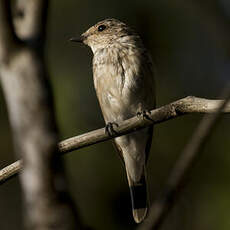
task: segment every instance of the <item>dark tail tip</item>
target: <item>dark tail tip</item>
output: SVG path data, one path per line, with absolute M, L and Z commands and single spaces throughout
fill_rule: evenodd
M 143 181 L 145 182 L 141 181 L 142 183 L 134 185 L 130 187 L 131 199 L 133 212 L 133 216 L 136 223 L 138 223 L 142 222 L 145 218 L 147 214 L 147 192 L 145 180 Z
M 143 222 L 147 214 L 148 209 L 147 208 L 144 208 L 140 209 L 134 209 L 133 212 L 133 217 L 136 223 L 140 223 Z

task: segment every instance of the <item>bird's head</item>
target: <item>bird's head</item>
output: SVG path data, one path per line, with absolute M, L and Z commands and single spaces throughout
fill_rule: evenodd
M 117 44 L 128 43 L 135 41 L 139 36 L 129 27 L 124 23 L 116 19 L 106 19 L 104 20 L 99 22 L 91 27 L 78 38 L 74 37 L 70 39 L 70 41 L 77 42 L 81 42 L 89 46 L 92 50 L 94 52 L 100 49 L 111 47 Z

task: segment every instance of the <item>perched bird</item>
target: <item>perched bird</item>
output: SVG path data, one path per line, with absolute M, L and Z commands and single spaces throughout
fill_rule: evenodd
M 81 42 L 87 45 L 91 48 L 94 55 L 93 60 L 93 72 L 94 84 L 99 102 L 107 127 L 111 130 L 111 125 L 115 124 L 132 117 L 139 113 L 143 114 L 155 107 L 154 73 L 152 61 L 150 56 L 143 44 L 141 39 L 135 31 L 122 22 L 116 19 L 105 19 L 92 26 L 78 38 L 70 38 L 71 41 Z M 132 209 L 134 220 L 138 223 L 142 222 L 146 216 L 148 204 L 146 182 L 146 164 L 151 146 L 153 127 L 149 127 L 114 139 L 115 145 L 121 156 L 124 162 L 131 196 Z

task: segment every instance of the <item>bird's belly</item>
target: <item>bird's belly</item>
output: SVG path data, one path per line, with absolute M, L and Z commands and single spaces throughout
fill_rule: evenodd
M 106 122 L 112 122 L 121 121 L 129 118 L 134 116 L 140 111 L 146 109 L 152 109 L 154 106 L 154 95 L 152 95 L 151 88 L 154 87 L 149 85 L 146 80 L 147 78 L 137 74 L 133 71 L 121 71 L 126 69 L 120 65 L 99 65 L 94 70 L 94 83 L 100 105 L 104 118 Z
M 141 110 L 142 105 L 141 100 L 141 98 L 138 98 L 138 95 L 132 95 L 132 94 L 129 90 L 125 89 L 121 91 L 119 87 L 115 83 L 105 84 L 105 81 L 104 84 L 100 89 L 100 92 L 97 92 L 98 97 L 103 114 L 106 122 L 112 122 L 124 120 L 136 115 L 137 111 Z

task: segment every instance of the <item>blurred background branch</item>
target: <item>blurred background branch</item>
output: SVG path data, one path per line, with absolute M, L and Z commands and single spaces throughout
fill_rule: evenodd
M 205 144 L 212 133 L 215 127 L 221 116 L 221 112 L 225 110 L 230 100 L 230 83 L 229 87 L 225 89 L 221 96 L 226 99 L 220 104 L 216 112 L 212 114 L 205 115 L 182 152 L 179 158 L 176 162 L 172 170 L 169 175 L 168 179 L 162 193 L 156 201 L 155 200 L 150 209 L 148 218 L 146 219 L 144 223 L 140 225 L 137 229 L 140 230 L 157 230 L 161 227 L 172 208 L 175 204 L 181 193 L 184 187 L 189 181 L 189 175 L 195 163 L 200 159 L 201 153 Z
M 12 7 L 17 7 L 16 3 L 6 0 L 0 0 L 0 54 L 1 58 L 0 67 L 0 73 L 1 81 L 8 110 L 14 141 L 15 152 L 22 158 L 24 167 L 20 179 L 23 192 L 25 221 L 27 229 L 55 229 L 66 230 L 81 228 L 81 223 L 77 215 L 76 210 L 68 192 L 64 167 L 60 157 L 57 153 L 57 149 L 58 133 L 55 118 L 51 91 L 49 85 L 47 72 L 44 61 L 44 33 L 46 26 L 46 20 L 48 1 L 44 0 L 37 0 L 27 1 L 21 0 L 17 1 L 20 5 L 20 17 L 13 20 Z M 23 33 L 19 27 L 17 20 L 20 20 L 20 25 L 23 29 Z M 20 167 L 21 163 L 19 161 L 15 168 Z
M 9 58 L 15 50 L 16 42 L 17 38 L 13 27 L 11 11 L 9 1 L 7 1 L 3 0 L 5 1 L 0 1 L 0 61 L 1 63 L 5 63 L 9 61 Z

